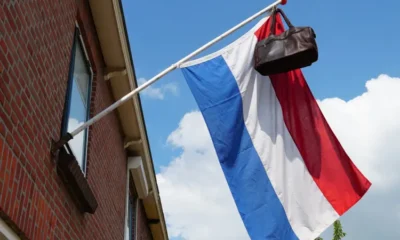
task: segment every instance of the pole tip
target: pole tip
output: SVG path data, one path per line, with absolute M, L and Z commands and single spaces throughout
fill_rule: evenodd
M 285 5 L 287 2 L 287 0 L 281 0 L 281 5 Z

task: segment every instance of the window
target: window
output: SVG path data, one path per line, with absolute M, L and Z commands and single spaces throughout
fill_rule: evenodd
M 128 235 L 128 239 L 131 240 L 136 240 L 136 228 L 137 214 L 138 200 L 136 196 L 132 196 L 132 194 L 131 193 L 129 197 L 128 212 Z
M 76 28 L 73 46 L 71 53 L 69 74 L 68 79 L 68 84 L 65 103 L 64 113 L 62 127 L 62 136 L 68 132 L 71 132 L 88 120 L 89 117 L 90 107 L 91 85 L 93 73 L 80 35 L 79 28 Z M 86 172 L 87 143 L 88 133 L 88 129 L 85 129 L 73 138 L 69 143 L 70 150 L 77 160 L 78 163 L 84 173 Z
M 127 184 L 126 201 L 127 207 L 126 211 L 125 236 L 124 240 L 136 240 L 137 238 L 137 222 L 138 214 L 139 200 L 137 192 L 136 193 L 134 182 L 130 172 L 128 168 Z

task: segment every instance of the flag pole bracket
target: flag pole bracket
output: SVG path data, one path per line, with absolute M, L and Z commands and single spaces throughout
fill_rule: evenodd
M 62 136 L 57 142 L 52 139 L 51 142 L 51 154 L 53 158 L 56 158 L 58 154 L 60 148 L 70 141 L 74 137 L 69 133 L 68 132 Z

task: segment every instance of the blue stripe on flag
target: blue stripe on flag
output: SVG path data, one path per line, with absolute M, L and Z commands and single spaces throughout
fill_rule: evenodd
M 273 188 L 260 159 L 253 145 L 252 141 L 244 123 L 241 95 L 236 81 L 222 55 L 208 61 L 182 69 L 183 74 L 198 104 L 210 133 L 217 155 L 240 214 L 251 239 L 298 240 L 289 223 L 284 209 Z

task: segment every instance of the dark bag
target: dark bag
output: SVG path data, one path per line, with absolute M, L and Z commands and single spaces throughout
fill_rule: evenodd
M 318 60 L 318 48 L 315 40 L 316 36 L 313 29 L 310 27 L 294 27 L 281 9 L 275 9 L 271 15 L 272 19 L 270 31 L 270 35 L 265 39 L 257 43 L 254 52 L 254 67 L 260 74 L 265 76 L 273 74 L 286 72 L 304 67 L 309 66 L 314 62 Z M 275 35 L 275 28 L 276 14 L 281 13 L 289 29 L 279 35 Z

